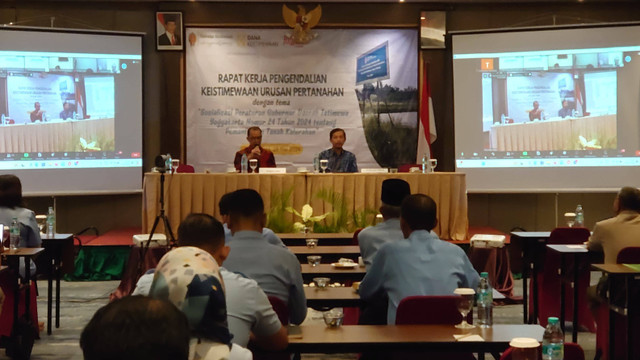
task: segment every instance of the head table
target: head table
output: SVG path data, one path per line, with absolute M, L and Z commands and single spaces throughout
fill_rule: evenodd
M 225 193 L 244 188 L 254 189 L 262 195 L 267 213 L 271 207 L 273 201 L 272 194 L 291 190 L 289 205 L 300 211 L 303 205 L 308 203 L 314 208 L 314 214 L 322 214 L 333 210 L 329 204 L 315 196 L 318 192 L 328 190 L 343 195 L 350 213 L 370 209 L 378 209 L 380 205 L 381 182 L 390 178 L 399 178 L 409 182 L 412 193 L 427 194 L 435 200 L 438 206 L 438 225 L 434 230 L 442 239 L 463 240 L 467 238 L 468 224 L 465 174 L 437 172 L 428 174 L 416 173 L 391 173 L 313 174 L 307 173 L 285 174 L 249 174 L 221 173 L 211 174 L 189 173 L 165 174 L 165 211 L 174 232 L 182 219 L 192 212 L 204 212 L 219 218 L 218 202 Z M 160 180 L 160 173 L 147 173 L 144 178 L 142 232 L 149 232 L 155 218 L 159 212 Z M 298 221 L 292 213 L 289 220 Z M 163 232 L 162 223 L 156 232 Z

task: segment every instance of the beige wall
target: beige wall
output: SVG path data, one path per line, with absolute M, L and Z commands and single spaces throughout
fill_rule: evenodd
M 0 5 L 0 24 L 13 22 L 26 26 L 50 27 L 50 18 L 55 16 L 55 27 L 145 32 L 144 43 L 144 169 L 151 169 L 154 155 L 169 152 L 175 156 L 181 153 L 182 89 L 182 52 L 156 52 L 155 47 L 155 10 L 183 11 L 186 24 L 240 26 L 267 26 L 271 24 L 283 24 L 281 13 L 282 3 L 246 3 L 122 1 L 4 1 Z M 640 3 L 631 1 L 586 3 L 579 3 L 575 1 L 530 3 L 522 5 L 506 3 L 450 2 L 444 1 L 439 4 L 424 3 L 350 4 L 323 3 L 322 26 L 417 26 L 420 10 L 447 10 L 448 30 L 461 30 L 543 25 L 596 22 L 640 21 Z M 471 225 L 492 226 L 505 231 L 517 226 L 530 230 L 550 230 L 555 224 L 555 194 L 469 194 L 469 216 Z M 57 202 L 59 227 L 60 231 L 74 232 L 90 225 L 96 226 L 102 231 L 130 225 L 139 225 L 141 220 L 141 195 L 132 195 L 60 197 Z M 447 50 L 423 51 L 424 58 L 430 63 L 430 80 L 433 96 L 438 133 L 438 138 L 433 148 L 442 170 L 453 170 L 453 110 L 450 55 Z M 585 207 L 587 225 L 609 216 L 613 194 L 559 194 L 559 214 L 575 209 L 576 204 L 581 203 Z M 51 198 L 35 198 L 30 201 L 38 213 L 45 212 Z

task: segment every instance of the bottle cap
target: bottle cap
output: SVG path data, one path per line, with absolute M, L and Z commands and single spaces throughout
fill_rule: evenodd
M 481 272 L 480 276 L 484 278 L 488 278 L 488 272 Z
M 473 295 L 475 294 L 475 290 L 470 288 L 458 288 L 454 290 L 454 294 L 461 295 Z
M 510 341 L 509 345 L 512 347 L 517 348 L 536 348 L 540 346 L 540 344 L 536 339 L 530 338 L 514 338 Z
M 550 324 L 554 324 L 554 325 L 559 323 L 559 319 L 556 317 L 549 317 L 548 319 L 548 323 Z

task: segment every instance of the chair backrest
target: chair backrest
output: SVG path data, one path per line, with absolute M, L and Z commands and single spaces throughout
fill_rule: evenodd
M 362 228 L 360 228 L 354 231 L 351 244 L 354 245 L 359 245 L 358 237 L 359 233 L 364 229 Z
M 177 173 L 194 173 L 195 171 L 194 167 L 192 165 L 184 164 L 180 164 L 176 170 Z
M 448 324 L 452 325 L 459 324 L 462 320 L 462 316 L 457 308 L 457 302 L 460 297 L 456 295 L 448 296 L 410 296 L 401 300 L 398 306 L 396 316 L 396 324 Z M 467 322 L 471 324 L 473 320 L 473 309 L 467 316 Z
M 551 233 L 549 238 L 546 244 L 581 244 L 588 241 L 590 234 L 589 230 L 585 228 L 577 228 L 559 227 L 554 229 Z
M 584 360 L 585 358 L 584 353 L 582 349 L 579 344 L 573 343 L 564 343 L 564 360 Z M 513 348 L 508 348 L 502 355 L 499 360 L 512 360 L 512 356 Z
M 618 253 L 617 258 L 617 263 L 622 264 L 624 263 L 629 264 L 640 264 L 640 247 L 625 247 Z
M 272 296 L 268 296 L 268 299 L 277 315 L 280 321 L 284 326 L 288 325 L 288 321 L 289 313 L 287 304 L 282 300 L 276 297 Z

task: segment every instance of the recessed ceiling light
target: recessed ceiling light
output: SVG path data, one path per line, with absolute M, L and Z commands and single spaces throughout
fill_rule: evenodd
M 421 20 L 426 20 L 426 17 L 425 16 L 421 16 L 420 19 Z

